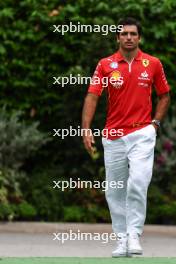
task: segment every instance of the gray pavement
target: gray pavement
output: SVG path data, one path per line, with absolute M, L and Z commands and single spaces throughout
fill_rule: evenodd
M 59 234 L 57 233 L 69 232 L 70 229 L 77 233 L 79 229 L 81 233 L 112 233 L 111 224 L 92 224 L 70 223 L 42 223 L 18 222 L 14 223 L 0 223 L 0 257 L 73 257 L 111 257 L 111 252 L 115 245 L 115 241 L 111 241 L 108 243 L 101 243 L 104 241 L 76 240 L 72 241 L 68 240 L 63 243 L 57 239 L 53 233 Z M 150 257 L 176 257 L 176 226 L 161 226 L 149 225 L 144 227 L 144 232 L 141 241 L 143 246 L 144 252 L 143 256 Z

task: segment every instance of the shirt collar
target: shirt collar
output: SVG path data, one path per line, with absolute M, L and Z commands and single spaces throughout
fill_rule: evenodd
M 126 60 L 120 52 L 121 51 L 117 51 L 116 55 L 116 59 L 118 62 L 121 61 L 126 61 Z M 141 60 L 142 58 L 142 51 L 139 49 L 137 54 L 134 59 L 137 60 Z

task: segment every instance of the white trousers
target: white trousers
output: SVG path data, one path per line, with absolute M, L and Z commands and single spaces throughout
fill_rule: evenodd
M 112 221 L 112 226 L 113 230 L 116 234 L 123 233 L 135 233 L 142 234 L 144 224 L 146 216 L 147 190 L 152 176 L 154 153 L 154 149 L 156 141 L 156 131 L 152 124 L 120 138 L 115 140 L 113 140 L 102 138 L 102 141 L 104 149 L 104 156 L 106 175 L 106 180 L 108 184 L 112 181 L 123 181 L 123 188 L 111 188 L 109 187 L 105 193 L 106 198 L 109 208 Z

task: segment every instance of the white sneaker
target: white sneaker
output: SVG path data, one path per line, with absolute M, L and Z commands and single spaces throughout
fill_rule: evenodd
M 119 237 L 118 238 L 117 245 L 116 249 L 112 252 L 112 257 L 126 257 L 127 255 L 127 235 L 125 234 Z
M 142 255 L 143 251 L 142 253 L 142 248 L 140 244 L 139 237 L 139 235 L 135 233 L 130 234 L 128 236 L 128 240 L 127 245 L 128 243 L 127 247 L 128 245 L 128 253 L 131 254 L 135 254 Z

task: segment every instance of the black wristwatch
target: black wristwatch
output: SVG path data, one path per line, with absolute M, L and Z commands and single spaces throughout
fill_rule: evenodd
M 159 120 L 153 119 L 151 123 L 155 124 L 159 129 L 161 122 Z

